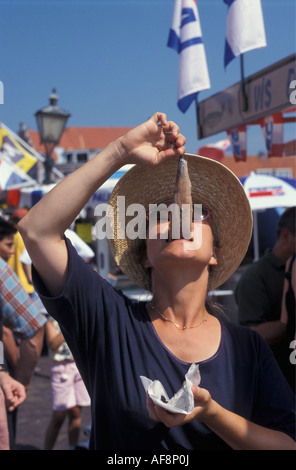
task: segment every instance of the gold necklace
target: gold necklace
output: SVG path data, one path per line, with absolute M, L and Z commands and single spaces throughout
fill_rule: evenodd
M 155 307 L 150 303 L 150 307 L 158 313 L 164 320 L 169 322 L 179 329 L 183 330 L 187 329 L 191 329 L 199 327 L 203 322 L 207 321 L 208 312 L 207 311 L 204 317 L 197 325 L 191 326 L 182 326 L 178 324 L 166 317 Z

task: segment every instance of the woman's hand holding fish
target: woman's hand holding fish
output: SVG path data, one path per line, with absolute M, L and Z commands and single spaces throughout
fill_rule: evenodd
M 158 164 L 165 159 L 170 157 L 183 155 L 185 152 L 185 145 L 186 139 L 180 132 L 178 125 L 172 121 L 167 121 L 166 114 L 157 112 L 149 120 L 137 127 L 133 129 L 116 141 L 118 146 L 119 154 L 123 164 L 134 163 L 153 166 Z

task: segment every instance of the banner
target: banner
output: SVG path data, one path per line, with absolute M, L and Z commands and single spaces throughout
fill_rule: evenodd
M 261 127 L 266 147 L 268 157 L 276 156 L 281 157 L 283 156 L 285 147 L 284 142 L 284 123 L 283 117 L 281 113 L 277 113 L 270 116 L 267 116 L 261 119 Z
M 0 190 L 5 190 L 13 188 L 18 188 L 30 184 L 35 184 L 35 182 L 27 173 L 34 165 L 38 160 L 17 141 L 18 137 L 16 136 L 1 124 L 0 127 Z
M 34 185 L 37 183 L 32 178 L 20 169 L 19 169 L 17 165 L 13 164 L 5 155 L 0 155 L 0 191 L 16 188 L 20 188 L 27 185 Z
M 229 138 L 225 139 L 217 142 L 205 145 L 199 148 L 197 153 L 199 155 L 219 161 L 221 161 L 229 150 L 231 150 L 231 143 Z
M 261 0 L 223 0 L 226 5 L 228 5 L 226 31 L 226 35 L 224 61 L 225 68 L 235 57 L 248 51 L 266 46 L 266 41 L 263 14 L 261 4 Z
M 246 141 L 247 143 L 246 134 L 246 126 L 241 126 L 237 127 L 227 131 L 230 140 L 233 153 L 233 154 L 235 161 L 246 161 L 247 154 L 246 149 Z
M 204 45 L 202 38 L 202 34 L 197 5 L 195 0 L 175 0 L 172 22 L 167 46 L 176 50 L 179 54 L 178 100 L 178 106 L 181 111 L 186 112 L 201 90 L 210 89 L 210 83 Z
M 0 130 L 0 159 L 1 155 L 5 155 L 8 159 L 26 174 L 34 165 L 37 161 L 37 159 L 20 145 L 14 137 L 10 134 L 8 130 L 1 127 Z

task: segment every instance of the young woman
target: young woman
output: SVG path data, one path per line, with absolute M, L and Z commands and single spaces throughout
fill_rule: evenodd
M 153 117 L 111 144 L 93 159 L 68 177 L 37 204 L 21 222 L 19 227 L 34 265 L 35 283 L 48 312 L 57 319 L 87 387 L 92 401 L 92 430 L 90 444 L 92 449 L 136 450 L 249 449 L 295 449 L 295 430 L 294 397 L 277 367 L 273 357 L 263 340 L 251 330 L 233 325 L 208 310 L 206 300 L 208 290 L 218 287 L 236 270 L 243 258 L 250 240 L 252 224 L 250 207 L 242 187 L 235 176 L 220 163 L 200 157 L 190 157 L 189 164 L 193 202 L 203 205 L 203 212 L 193 224 L 200 236 L 192 239 L 147 238 L 143 248 L 143 240 L 122 235 L 130 219 L 117 215 L 119 196 L 125 196 L 125 208 L 136 202 L 146 208 L 148 221 L 150 204 L 165 203 L 173 198 L 179 156 L 185 153 L 185 139 L 175 123 L 166 121 L 166 114 L 156 113 Z M 111 249 L 120 268 L 141 287 L 152 289 L 152 303 L 133 303 L 104 280 L 80 259 L 63 234 L 99 186 L 126 163 L 137 164 L 119 181 L 110 198 L 109 211 L 113 218 L 114 238 L 109 240 Z M 171 413 L 154 404 L 143 388 L 141 376 L 160 381 L 170 397 L 182 387 L 184 378 L 192 364 L 198 364 L 201 378 L 200 386 L 193 386 L 194 408 L 189 414 Z M 116 224 L 124 219 L 125 228 Z

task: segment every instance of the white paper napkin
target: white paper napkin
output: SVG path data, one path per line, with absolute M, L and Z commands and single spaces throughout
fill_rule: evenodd
M 144 388 L 154 403 L 172 413 L 179 413 L 188 414 L 192 412 L 194 407 L 194 398 L 191 389 L 192 385 L 199 385 L 201 379 L 198 364 L 192 364 L 185 376 L 185 380 L 180 390 L 170 399 L 169 398 L 163 386 L 159 380 L 155 380 L 153 381 L 143 376 L 140 376 Z

